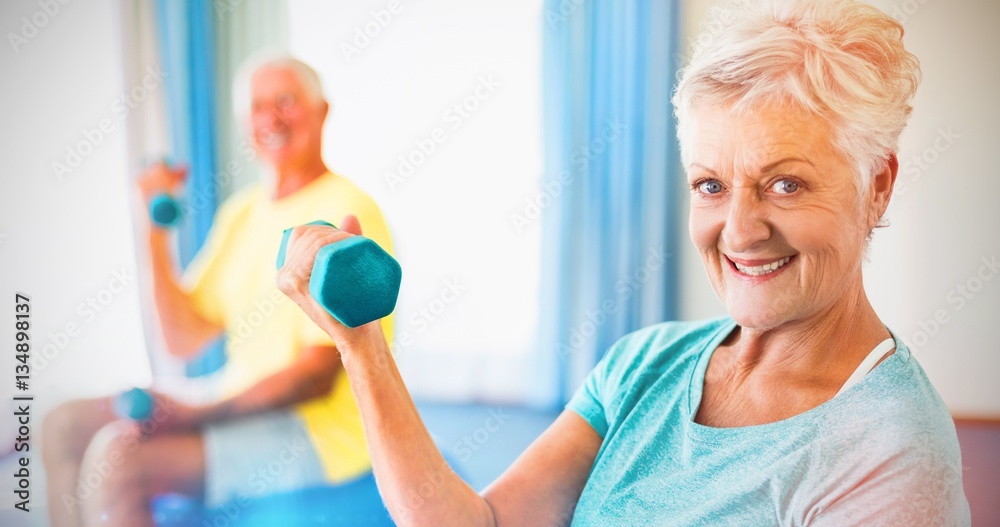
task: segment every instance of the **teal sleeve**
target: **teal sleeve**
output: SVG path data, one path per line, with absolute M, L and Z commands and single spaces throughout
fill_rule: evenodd
M 620 413 L 623 399 L 633 393 L 646 391 L 649 383 L 660 377 L 663 367 L 657 365 L 657 361 L 668 357 L 662 351 L 669 348 L 678 328 L 684 328 L 676 323 L 667 322 L 640 329 L 624 336 L 612 345 L 565 407 L 578 414 L 593 427 L 598 434 L 605 437 Z M 688 349 L 687 343 L 681 343 L 678 349 Z
M 623 376 L 630 370 L 636 354 L 635 343 L 637 334 L 642 335 L 646 332 L 639 331 L 625 336 L 612 345 L 588 376 L 581 387 L 577 390 L 565 408 L 579 414 L 602 438 L 606 436 L 620 400 L 619 393 L 622 388 Z
M 602 380 L 606 377 L 603 369 L 608 362 L 603 359 L 588 376 L 584 383 L 576 392 L 565 408 L 576 413 L 586 421 L 602 438 L 606 436 L 608 429 L 608 418 L 605 411 L 605 405 L 602 396 L 605 392 Z

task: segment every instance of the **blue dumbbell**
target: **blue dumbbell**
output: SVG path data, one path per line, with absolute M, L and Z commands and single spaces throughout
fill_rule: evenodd
M 118 395 L 114 400 L 114 410 L 117 415 L 123 418 L 128 418 L 137 421 L 148 418 L 152 413 L 154 405 L 154 401 L 151 395 L 145 390 L 138 388 L 133 388 Z
M 310 295 L 331 315 L 346 326 L 353 328 L 386 317 L 394 310 L 401 281 L 401 268 L 397 261 L 373 241 L 362 236 L 354 236 L 320 248 L 317 253 L 309 284 Z M 284 265 L 286 248 L 292 229 L 284 231 L 276 263 L 279 269 Z M 334 226 L 326 221 L 315 221 L 306 225 Z
M 174 225 L 180 217 L 180 208 L 176 200 L 168 194 L 158 194 L 151 199 L 150 204 L 150 216 L 153 222 L 161 226 L 168 227 Z

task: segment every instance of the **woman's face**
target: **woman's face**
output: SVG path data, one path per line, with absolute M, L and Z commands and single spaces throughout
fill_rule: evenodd
M 753 117 L 737 117 L 724 108 L 700 108 L 691 115 L 687 175 L 691 188 L 690 237 L 700 253 L 714 289 L 739 325 L 750 328 L 769 329 L 828 312 L 851 291 L 860 291 L 862 254 L 869 229 L 868 206 L 860 201 L 851 165 L 833 150 L 830 124 L 817 117 L 793 110 L 763 110 Z

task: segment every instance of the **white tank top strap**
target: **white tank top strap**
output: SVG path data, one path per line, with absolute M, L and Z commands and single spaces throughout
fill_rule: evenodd
M 896 346 L 894 338 L 888 338 L 876 346 L 867 356 L 848 379 L 834 397 L 846 391 L 859 382 L 873 369 L 880 359 Z

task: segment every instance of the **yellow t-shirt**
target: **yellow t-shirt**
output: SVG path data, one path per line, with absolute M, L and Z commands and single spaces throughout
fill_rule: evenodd
M 345 178 L 328 172 L 290 195 L 273 202 L 261 185 L 254 185 L 234 195 L 220 206 L 205 244 L 186 271 L 184 280 L 196 308 L 204 318 L 225 328 L 227 361 L 222 373 L 223 396 L 235 395 L 293 363 L 306 346 L 334 345 L 332 339 L 309 319 L 298 306 L 277 289 L 275 264 L 283 229 L 322 219 L 337 226 L 346 214 L 358 217 L 365 235 L 391 254 L 392 250 L 388 229 L 380 210 L 372 199 Z M 293 409 L 303 419 L 330 482 L 342 482 L 367 472 L 371 465 L 359 413 L 345 373 L 341 368 L 328 395 L 298 405 Z M 387 337 L 391 342 L 392 317 L 387 317 L 381 321 Z

